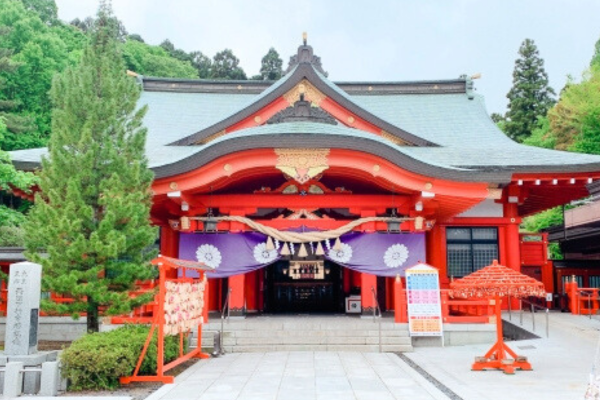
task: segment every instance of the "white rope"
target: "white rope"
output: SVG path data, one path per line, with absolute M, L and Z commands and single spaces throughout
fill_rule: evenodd
M 238 216 L 220 216 L 218 217 L 189 217 L 190 220 L 206 221 L 209 220 L 237 222 L 243 223 L 253 229 L 282 242 L 295 243 L 304 243 L 321 241 L 329 239 L 335 239 L 348 232 L 361 224 L 373 222 L 386 222 L 390 221 L 401 222 L 414 220 L 415 218 L 370 217 L 360 218 L 336 229 L 325 231 L 298 232 L 288 231 L 283 231 L 270 227 L 266 226 L 246 217 Z

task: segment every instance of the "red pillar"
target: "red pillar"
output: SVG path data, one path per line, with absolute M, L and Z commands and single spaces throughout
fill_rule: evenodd
M 179 232 L 172 229 L 168 225 L 160 226 L 160 254 L 168 257 L 179 258 Z M 177 270 L 173 269 L 169 269 L 166 273 L 167 278 L 177 278 Z
M 235 316 L 243 316 L 245 313 L 245 292 L 244 288 L 245 282 L 245 274 L 242 274 L 229 277 L 229 288 L 231 289 L 230 296 L 230 301 L 229 305 L 230 309 L 230 315 Z
M 365 273 L 361 273 L 361 295 L 362 315 L 372 315 L 376 306 L 374 299 L 374 295 L 372 289 L 373 287 L 375 290 L 375 296 L 377 292 L 377 277 L 374 275 Z
M 230 289 L 231 289 L 229 306 L 230 310 L 230 315 L 235 316 L 244 316 L 245 314 L 246 297 L 245 284 L 245 274 L 239 274 L 241 275 L 230 276 L 228 279 Z M 230 232 L 238 233 L 244 231 L 245 227 L 243 223 L 232 221 L 230 224 Z M 233 209 L 228 213 L 232 216 L 236 215 L 239 216 L 245 216 L 245 210 L 241 209 Z
M 518 215 L 517 204 L 511 203 L 506 203 L 504 206 L 504 214 L 505 218 L 510 218 L 510 222 L 505 229 L 505 249 L 504 260 L 506 266 L 519 272 L 521 268 L 520 246 L 519 227 L 521 220 Z
M 362 315 L 372 315 L 376 306 L 372 289 L 375 289 L 375 297 L 377 292 L 377 277 L 374 275 L 364 273 L 360 273 L 361 278 L 361 297 Z M 361 218 L 367 217 L 376 216 L 376 210 L 361 210 L 360 212 Z M 367 232 L 371 232 L 375 231 L 375 223 L 362 224 L 362 229 Z
M 500 259 L 503 259 L 506 266 L 517 271 L 521 272 L 521 263 L 519 226 L 521 219 L 518 214 L 517 204 L 513 203 L 504 203 L 504 217 L 510 219 L 510 223 L 506 225 L 504 229 L 500 229 L 499 232 L 504 231 L 504 246 L 500 246 L 500 248 L 504 247 L 503 252 L 505 253 L 500 255 Z M 517 299 L 513 298 L 511 301 L 511 305 L 512 309 L 519 309 L 520 303 Z
M 408 323 L 406 301 L 406 295 L 403 289 L 402 279 L 398 276 L 397 276 L 394 282 L 394 298 L 395 320 L 396 323 Z
M 160 239 L 160 251 L 162 255 L 169 257 L 178 258 L 179 245 L 179 232 L 173 230 L 167 225 L 160 227 L 160 232 L 161 236 Z

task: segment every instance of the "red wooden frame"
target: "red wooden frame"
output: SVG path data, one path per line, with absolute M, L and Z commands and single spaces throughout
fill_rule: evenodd
M 156 311 L 153 316 L 152 325 L 141 354 L 136 365 L 133 375 L 119 378 L 122 384 L 128 384 L 132 382 L 152 382 L 173 383 L 175 378 L 164 373 L 192 358 L 209 358 L 211 355 L 201 352 L 202 322 L 197 326 L 198 332 L 197 336 L 198 344 L 195 349 L 185 354 L 183 350 L 183 332 L 179 332 L 179 357 L 168 364 L 164 364 L 164 337 L 165 311 L 164 307 L 167 281 L 180 283 L 187 282 L 200 281 L 205 279 L 205 272 L 196 268 L 192 268 L 199 273 L 199 278 L 186 278 L 186 268 L 175 262 L 181 261 L 160 256 L 151 262 L 159 267 L 159 288 Z M 158 330 L 157 369 L 156 375 L 144 376 L 140 376 L 139 372 L 155 330 Z M 181 278 L 167 278 L 167 269 L 172 270 L 182 270 Z M 192 264 L 191 262 L 181 260 L 182 263 L 187 263 Z M 208 290 L 208 283 L 205 287 L 205 291 Z M 205 301 L 204 310 L 207 306 Z

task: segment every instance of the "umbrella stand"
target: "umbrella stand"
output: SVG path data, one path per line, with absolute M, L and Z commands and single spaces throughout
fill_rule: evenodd
M 478 371 L 489 369 L 501 369 L 506 374 L 514 374 L 515 369 L 528 370 L 532 370 L 531 364 L 527 361 L 527 357 L 519 356 L 504 342 L 503 335 L 501 312 L 501 298 L 497 293 L 495 296 L 495 307 L 497 331 L 497 341 L 483 357 L 476 357 L 471 370 Z

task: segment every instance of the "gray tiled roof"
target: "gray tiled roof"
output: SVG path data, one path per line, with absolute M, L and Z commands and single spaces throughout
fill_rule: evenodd
M 219 155 L 252 147 L 301 147 L 307 143 L 323 147 L 360 148 L 359 143 L 366 143 L 373 153 L 395 160 L 393 153 L 400 157 L 397 161 L 415 172 L 430 173 L 461 180 L 478 180 L 474 177 L 466 178 L 464 173 L 478 172 L 484 181 L 484 171 L 503 171 L 493 177 L 485 176 L 486 180 L 505 181 L 513 172 L 541 172 L 600 171 L 600 156 L 562 152 L 531 147 L 518 144 L 506 137 L 489 118 L 481 96 L 469 96 L 465 93 L 431 93 L 385 94 L 353 92 L 351 96 L 317 72 L 321 87 L 327 86 L 340 95 L 343 100 L 384 122 L 438 146 L 398 146 L 373 134 L 342 126 L 311 123 L 291 123 L 267 125 L 243 130 L 224 136 L 205 145 L 175 146 L 169 144 L 185 138 L 222 121 L 262 99 L 277 89 L 292 75 L 293 71 L 259 95 L 254 94 L 159 91 L 142 92 L 140 103 L 148 105 L 149 109 L 144 122 L 148 129 L 147 152 L 150 167 L 160 176 L 186 172 Z M 22 168 L 30 168 L 39 162 L 46 149 L 33 149 L 13 152 L 12 156 L 16 165 Z

